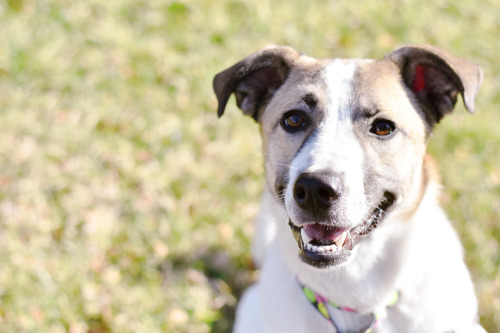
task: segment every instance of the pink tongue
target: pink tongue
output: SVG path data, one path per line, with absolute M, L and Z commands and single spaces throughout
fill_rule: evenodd
M 339 238 L 342 234 L 349 229 L 334 227 L 315 223 L 313 224 L 308 224 L 304 226 L 304 230 L 309 237 L 313 239 L 326 242 L 330 241 L 332 242 Z

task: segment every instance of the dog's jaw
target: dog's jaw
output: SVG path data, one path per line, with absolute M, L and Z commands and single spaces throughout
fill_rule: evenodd
M 355 246 L 371 233 L 383 219 L 395 201 L 395 195 L 390 192 L 385 192 L 383 198 L 373 211 L 359 224 L 351 228 L 344 228 L 325 223 L 310 223 L 302 225 L 298 225 L 289 219 L 289 224 L 299 249 L 299 256 L 302 261 L 312 266 L 319 268 L 324 268 L 341 265 L 348 261 Z

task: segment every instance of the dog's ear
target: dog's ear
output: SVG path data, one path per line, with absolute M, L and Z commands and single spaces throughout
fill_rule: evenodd
M 293 62 L 300 54 L 295 50 L 289 47 L 281 46 L 269 46 L 264 49 L 252 54 L 235 65 L 216 75 L 213 81 L 213 85 L 218 101 L 218 116 L 221 117 L 231 94 L 235 94 L 238 107 L 247 115 L 252 116 L 256 121 L 259 115 L 259 111 L 269 100 L 272 96 L 284 82 L 288 76 Z
M 459 92 L 462 96 L 465 107 L 470 113 L 474 113 L 475 107 L 475 99 L 483 78 L 483 73 L 480 67 L 465 60 L 456 57 L 436 47 L 426 45 L 422 46 L 408 46 L 398 49 L 386 57 L 395 63 L 400 69 L 405 83 L 416 96 L 433 123 L 438 123 L 443 117 L 454 109 Z

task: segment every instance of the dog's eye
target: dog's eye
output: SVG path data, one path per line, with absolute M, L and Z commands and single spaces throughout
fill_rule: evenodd
M 299 130 L 305 126 L 306 125 L 306 121 L 305 117 L 296 112 L 292 111 L 287 113 L 283 116 L 283 117 L 281 121 L 281 125 L 286 131 L 290 132 L 294 132 Z
M 386 120 L 379 120 L 375 122 L 374 122 L 370 130 L 370 132 L 371 132 L 379 136 L 386 136 L 392 134 L 395 130 L 396 129 L 394 123 L 390 121 Z

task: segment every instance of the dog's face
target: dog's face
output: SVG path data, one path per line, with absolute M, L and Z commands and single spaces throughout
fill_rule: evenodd
M 287 47 L 265 48 L 215 77 L 214 85 L 219 101 L 219 116 L 223 111 L 230 94 L 235 93 L 238 105 L 245 113 L 254 117 L 261 125 L 266 168 L 266 179 L 269 189 L 286 212 L 291 231 L 297 242 L 301 260 L 313 266 L 321 268 L 345 264 L 368 237 L 376 237 L 374 229 L 391 214 L 397 216 L 411 215 L 417 208 L 427 183 L 424 159 L 427 140 L 434 125 L 446 114 L 453 110 L 458 93 L 462 94 L 467 108 L 473 112 L 475 96 L 483 75 L 478 67 L 431 47 L 409 47 L 398 50 L 382 60 L 318 60 L 301 55 Z
M 266 160 L 267 182 L 286 209 L 292 230 L 296 235 L 302 258 L 312 265 L 320 266 L 340 264 L 348 259 L 352 250 L 363 237 L 367 236 L 396 202 L 403 202 L 409 210 L 416 206 L 422 191 L 422 162 L 424 157 L 427 127 L 425 122 L 410 101 L 395 65 L 391 62 L 355 61 L 334 60 L 325 62 L 313 69 L 297 66 L 291 72 L 288 79 L 272 100 L 260 119 L 262 128 Z

